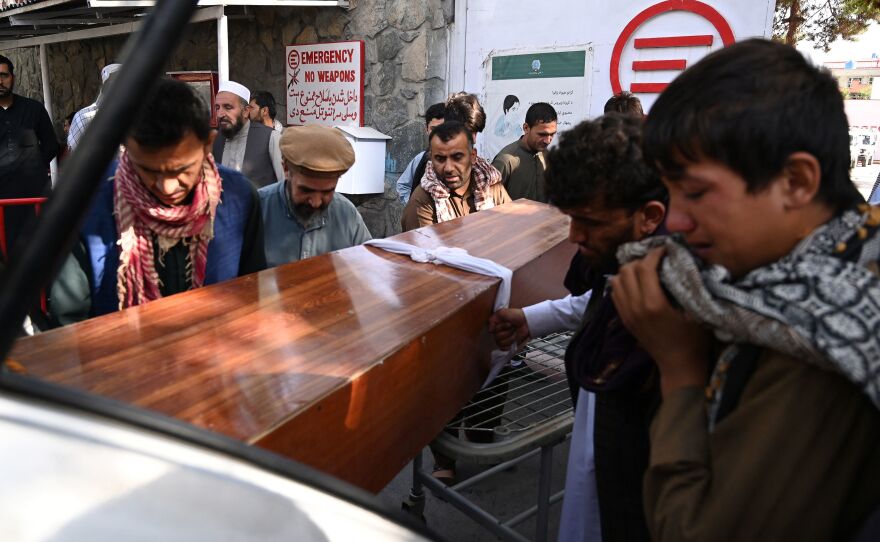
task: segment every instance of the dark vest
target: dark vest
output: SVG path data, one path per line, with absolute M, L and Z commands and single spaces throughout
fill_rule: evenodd
M 259 123 L 249 122 L 247 127 L 248 131 L 244 157 L 241 172 L 245 176 L 258 188 L 277 182 L 269 149 L 269 142 L 273 129 Z M 213 155 L 218 164 L 222 163 L 222 160 L 226 139 L 222 132 L 216 136 L 213 146 Z
M 650 537 L 643 511 L 642 479 L 648 465 L 650 445 L 648 428 L 659 401 L 659 381 L 654 372 L 645 381 L 619 390 L 596 392 L 596 408 L 594 418 L 593 447 L 602 541 L 607 542 L 650 542 Z M 576 404 L 580 385 L 575 376 L 575 365 L 580 361 L 577 356 L 578 344 L 585 339 L 587 324 L 601 315 L 600 306 L 604 301 L 605 277 L 590 272 L 588 265 L 579 252 L 575 254 L 565 280 L 565 285 L 573 295 L 580 295 L 589 290 L 593 291 L 579 329 L 570 342 L 565 355 L 566 373 L 574 404 Z
M 427 163 L 430 157 L 430 149 L 423 154 L 421 159 L 415 171 L 411 184 L 411 189 L 414 191 L 416 187 L 420 185 L 420 182 L 425 173 L 426 169 Z
M 208 246 L 205 285 L 238 277 L 244 233 L 253 205 L 259 205 L 255 191 L 241 174 L 223 166 L 218 166 L 221 175 L 223 194 L 215 216 L 214 237 Z M 118 238 L 113 211 L 113 183 L 111 177 L 102 183 L 80 233 L 91 265 L 90 285 L 91 289 L 91 317 L 118 311 L 117 284 L 117 271 L 119 263 L 119 254 L 116 242 Z M 112 163 L 110 171 L 114 173 L 116 165 Z

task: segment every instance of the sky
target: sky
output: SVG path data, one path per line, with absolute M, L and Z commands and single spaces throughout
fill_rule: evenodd
M 833 43 L 828 53 L 814 48 L 811 42 L 805 41 L 798 44 L 797 48 L 803 52 L 809 53 L 816 65 L 826 61 L 866 60 L 871 58 L 872 52 L 880 56 L 880 24 L 872 23 L 868 30 L 854 41 L 842 40 L 838 39 Z

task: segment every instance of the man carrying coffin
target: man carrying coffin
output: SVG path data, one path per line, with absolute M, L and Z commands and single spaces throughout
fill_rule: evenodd
M 111 175 L 102 182 L 92 208 L 86 218 L 77 244 L 51 288 L 50 313 L 56 323 L 66 324 L 148 302 L 156 299 L 260 270 L 265 267 L 260 209 L 256 191 L 241 173 L 216 165 L 210 151 L 214 136 L 210 128 L 210 114 L 192 89 L 183 82 L 162 79 L 157 84 L 125 141 L 125 148 L 118 162 L 111 165 Z
M 358 210 L 345 196 L 334 197 L 338 179 L 354 165 L 355 155 L 352 146 L 338 129 L 315 125 L 286 127 L 281 139 L 285 176 L 283 181 L 259 189 L 265 230 L 265 249 L 268 263 L 271 267 L 354 246 L 372 238 Z
M 430 139 L 430 163 L 420 184 L 413 192 L 402 218 L 402 227 L 404 231 L 443 222 L 512 201 L 501 181 L 500 173 L 486 160 L 477 156 L 472 134 L 462 122 L 448 120 L 431 131 Z

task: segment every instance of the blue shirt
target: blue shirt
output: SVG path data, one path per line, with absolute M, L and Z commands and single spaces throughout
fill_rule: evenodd
M 272 267 L 360 244 L 372 238 L 361 216 L 354 205 L 344 196 L 335 195 L 329 206 L 323 211 L 315 213 L 306 224 L 302 224 L 294 212 L 289 195 L 287 180 L 260 188 L 259 192 L 264 226 L 264 242 L 267 265 Z
M 425 151 L 419 153 L 412 159 L 396 182 L 396 188 L 398 195 L 398 200 L 405 205 L 408 203 L 411 195 L 413 178 Z

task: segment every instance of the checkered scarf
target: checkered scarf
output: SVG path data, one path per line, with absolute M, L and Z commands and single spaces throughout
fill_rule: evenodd
M 213 237 L 213 224 L 222 189 L 220 176 L 212 156 L 208 154 L 203 164 L 202 177 L 193 190 L 192 202 L 187 205 L 164 206 L 151 194 L 137 176 L 127 151 L 122 153 L 114 180 L 114 211 L 119 238 L 117 242 L 120 248 L 119 265 L 117 272 L 117 291 L 120 309 L 141 304 L 162 297 L 160 289 L 161 283 L 155 267 L 154 242 L 158 242 L 160 263 L 169 249 L 182 241 L 189 249 L 189 257 L 186 268 L 187 282 L 194 288 L 202 287 L 205 276 L 208 244 Z
M 734 281 L 726 269 L 717 265 L 705 265 L 692 254 L 689 247 L 678 236 L 658 237 L 623 245 L 618 249 L 617 257 L 622 264 L 645 256 L 652 247 L 666 246 L 666 254 L 659 268 L 660 279 L 666 290 L 687 313 L 713 330 L 718 339 L 726 343 L 755 345 L 768 348 L 840 373 L 856 384 L 880 409 L 880 298 L 880 208 L 863 205 L 856 210 L 849 210 L 815 230 L 788 255 L 769 265 L 754 270 Z
M 471 186 L 477 211 L 489 209 L 495 206 L 490 190 L 491 186 L 501 182 L 501 173 L 486 160 L 478 156 L 472 165 Z M 421 180 L 421 186 L 433 199 L 436 211 L 437 223 L 448 221 L 456 218 L 455 211 L 450 201 L 450 191 L 442 181 L 437 176 L 430 161 L 426 165 L 425 174 Z

